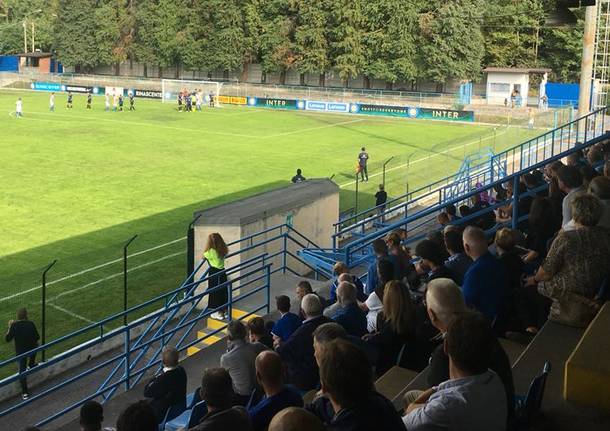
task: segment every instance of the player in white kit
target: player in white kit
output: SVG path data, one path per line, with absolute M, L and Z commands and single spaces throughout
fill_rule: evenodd
M 49 108 L 51 112 L 54 112 L 55 108 L 55 94 L 53 91 L 50 96 L 49 103 Z
M 15 114 L 16 118 L 22 117 L 23 116 L 22 111 L 22 100 L 23 99 L 19 98 L 18 99 L 16 102 L 16 109 Z

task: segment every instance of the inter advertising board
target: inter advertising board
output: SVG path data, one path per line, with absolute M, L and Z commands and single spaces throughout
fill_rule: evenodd
M 443 109 L 425 108 L 419 108 L 418 118 L 427 119 L 443 120 L 454 121 L 463 121 L 474 122 L 474 112 L 470 111 L 464 111 Z
M 264 98 L 261 97 L 248 97 L 248 106 L 263 107 L 278 109 L 297 109 L 297 105 L 298 101 L 295 99 Z

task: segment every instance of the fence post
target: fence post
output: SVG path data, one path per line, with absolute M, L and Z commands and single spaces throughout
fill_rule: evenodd
M 125 333 L 124 348 L 125 354 L 124 352 L 125 357 L 124 366 L 125 372 L 124 370 L 125 378 L 125 389 L 126 391 L 130 390 L 130 332 L 129 327 L 126 327 Z
M 386 166 L 394 157 L 395 156 L 391 156 L 386 162 L 384 162 L 383 166 L 382 183 L 385 188 L 386 169 Z
M 356 173 L 355 184 L 355 215 L 356 213 L 355 223 L 359 222 L 358 221 L 358 215 L 357 217 L 358 211 L 358 202 L 359 186 L 358 173 Z
M 270 287 L 271 283 L 270 276 L 271 278 L 270 267 L 268 264 L 265 268 L 266 282 L 266 299 L 267 303 L 266 306 L 267 310 L 267 314 L 270 314 Z
M 519 188 L 520 182 L 520 178 L 518 175 L 513 178 L 513 199 L 512 206 L 513 204 L 512 211 L 512 229 L 515 230 L 517 229 L 519 213 L 519 203 L 520 195 Z
M 42 306 L 41 315 L 41 333 L 42 331 L 41 340 L 41 345 L 45 346 L 46 342 L 46 275 L 51 268 L 56 264 L 57 260 L 53 260 L 46 268 L 43 272 L 42 277 L 42 301 L 41 308 Z M 45 356 L 46 350 L 42 350 L 41 353 L 42 362 L 46 361 L 45 360 Z
M 187 231 L 187 279 L 186 284 L 189 285 L 194 282 L 194 275 L 192 276 L 195 266 L 195 261 L 194 238 L 194 225 L 198 220 L 202 216 L 199 214 L 189 225 Z M 187 291 L 183 292 L 186 296 Z
M 128 297 L 127 290 L 127 249 L 130 244 L 136 239 L 138 235 L 134 235 L 123 247 L 123 311 L 126 312 L 127 308 Z M 127 315 L 125 312 L 123 321 L 125 326 L 127 324 Z
M 288 254 L 287 247 L 287 238 L 288 232 L 287 232 L 283 234 L 283 264 L 282 273 L 284 274 L 286 273 L 287 261 L 287 252 Z

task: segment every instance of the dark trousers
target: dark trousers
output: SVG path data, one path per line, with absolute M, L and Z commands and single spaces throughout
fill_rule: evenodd
M 36 354 L 31 355 L 31 356 L 20 359 L 18 366 L 20 375 L 26 371 L 28 364 L 30 368 L 36 366 L 35 358 Z M 19 380 L 23 394 L 29 393 L 27 384 L 27 380 L 25 376 L 19 378 Z
M 220 311 L 224 310 L 228 301 L 228 292 L 229 284 L 224 289 L 222 288 L 210 293 L 209 296 L 208 308 L 216 309 L 217 308 L 224 307 Z M 227 281 L 226 273 L 224 269 L 215 268 L 210 266 L 208 284 L 208 290 L 213 289 Z
M 365 165 L 360 167 L 361 180 L 364 181 L 366 177 L 367 182 L 368 180 L 368 175 L 367 166 Z

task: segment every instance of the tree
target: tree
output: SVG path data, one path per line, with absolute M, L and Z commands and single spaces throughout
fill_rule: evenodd
M 556 81 L 572 83 L 579 83 L 583 42 L 584 26 L 584 9 L 574 10 L 579 19 L 576 25 L 570 27 L 552 28 L 546 28 L 541 31 L 541 37 L 543 42 L 540 46 L 539 54 L 541 65 L 548 67 L 552 70 L 550 79 Z
M 330 10 L 328 0 L 296 0 L 295 33 L 295 46 L 296 68 L 302 74 L 310 73 L 320 75 L 319 85 L 323 86 L 325 73 L 330 67 L 328 35 L 329 18 Z
M 331 58 L 332 64 L 337 71 L 341 80 L 346 83 L 350 78 L 354 78 L 361 73 L 366 63 L 365 54 L 365 48 L 363 43 L 365 19 L 364 19 L 362 7 L 364 0 L 338 0 L 333 3 L 333 8 L 331 12 L 331 18 L 329 35 L 331 51 Z
M 97 30 L 95 12 L 96 0 L 59 0 L 58 4 L 57 19 L 54 31 L 54 46 L 61 62 L 65 65 L 75 67 L 78 72 L 82 68 L 89 70 L 102 63 L 100 59 L 100 51 L 97 46 L 96 34 Z
M 262 26 L 260 38 L 260 56 L 261 66 L 264 73 L 271 73 L 275 72 L 280 74 L 280 84 L 284 84 L 286 71 L 295 67 L 297 60 L 294 50 L 294 43 L 295 17 L 294 11 L 287 0 L 263 0 L 261 3 L 261 20 Z

